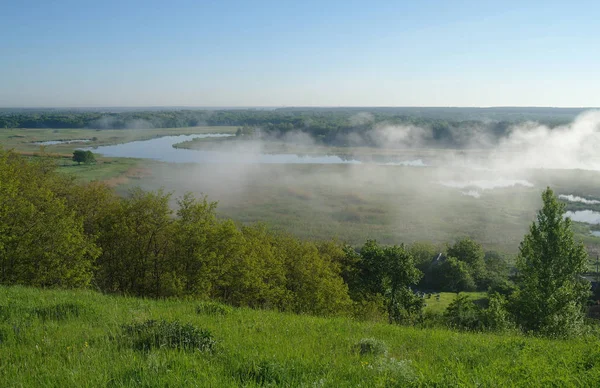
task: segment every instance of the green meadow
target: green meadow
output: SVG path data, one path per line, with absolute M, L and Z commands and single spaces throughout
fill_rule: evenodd
M 596 386 L 600 378 L 600 340 L 595 335 L 568 340 L 551 340 L 508 333 L 494 334 L 457 332 L 439 328 L 406 327 L 372 322 L 362 322 L 342 317 L 331 318 L 286 314 L 277 312 L 234 308 L 191 300 L 150 300 L 104 295 L 91 291 L 42 290 L 20 287 L 0 287 L 0 386 L 13 387 L 137 386 L 152 387 L 176 386 L 227 387 L 289 386 L 294 387 L 419 387 Z M 166 333 L 156 329 L 144 349 L 136 345 L 141 337 L 132 335 L 131 327 L 149 320 L 168 322 L 164 327 L 179 328 Z M 210 347 L 188 346 L 198 331 L 211 338 Z

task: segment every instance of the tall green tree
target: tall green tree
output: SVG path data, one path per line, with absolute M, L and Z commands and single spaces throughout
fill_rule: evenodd
M 583 309 L 584 303 L 589 293 L 590 284 L 579 276 L 585 270 L 588 257 L 582 242 L 575 242 L 570 218 L 564 218 L 565 205 L 559 202 L 551 189 L 547 188 L 542 194 L 543 206 L 537 216 L 537 222 L 532 223 L 530 230 L 521 243 L 517 262 L 519 290 L 513 295 L 511 307 L 517 323 L 526 331 L 537 332 L 544 335 L 562 337 L 578 333 L 582 326 L 584 314 Z
M 397 246 L 382 247 L 375 240 L 368 240 L 361 249 L 361 259 L 359 265 L 364 292 L 383 295 L 390 323 L 397 323 L 411 319 L 420 314 L 423 306 L 423 301 L 415 296 L 410 288 L 418 282 L 423 274 L 415 266 L 413 257 L 403 245 Z

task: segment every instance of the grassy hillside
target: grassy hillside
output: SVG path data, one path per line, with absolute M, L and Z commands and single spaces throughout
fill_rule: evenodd
M 246 309 L 210 308 L 198 309 L 198 301 L 157 301 L 101 295 L 90 291 L 47 291 L 18 287 L 1 287 L 0 292 L 0 386 L 143 386 L 148 387 L 179 386 L 225 387 L 248 386 L 366 387 L 413 386 L 595 386 L 600 379 L 600 340 L 595 337 L 559 341 L 510 335 L 460 333 L 439 329 L 423 329 L 353 321 L 345 318 L 320 318 Z M 209 331 L 216 344 L 210 350 L 176 349 L 166 345 L 184 345 L 199 331 L 172 329 L 167 334 L 171 340 L 149 350 L 135 350 L 139 336 L 132 339 L 122 325 L 149 320 L 176 321 Z M 145 339 L 150 346 L 156 344 L 157 333 Z

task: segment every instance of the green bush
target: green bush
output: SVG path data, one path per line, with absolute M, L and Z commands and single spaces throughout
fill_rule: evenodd
M 507 301 L 505 297 L 498 293 L 489 293 L 488 308 L 480 310 L 480 320 L 481 324 L 485 330 L 494 331 L 501 331 L 509 329 L 514 326 L 510 318 L 510 316 L 507 310 Z
M 471 301 L 467 295 L 458 294 L 448 307 L 444 315 L 447 325 L 452 328 L 463 330 L 475 330 L 480 328 L 479 309 L 473 301 Z
M 137 323 L 122 325 L 121 330 L 122 330 L 120 339 L 122 344 L 138 350 L 148 351 L 157 348 L 170 348 L 190 350 L 208 351 L 212 351 L 216 343 L 209 331 L 198 328 L 190 324 L 182 324 L 177 321 L 164 321 L 148 320 L 141 323 Z

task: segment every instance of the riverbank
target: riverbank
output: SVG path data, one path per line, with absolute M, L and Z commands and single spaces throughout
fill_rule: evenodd
M 234 134 L 238 127 L 226 126 L 198 126 L 196 127 L 172 128 L 117 129 L 108 129 L 104 130 L 94 129 L 49 129 L 41 128 L 25 129 L 21 128 L 11 129 L 0 129 L 0 144 L 6 149 L 12 149 L 25 152 L 36 152 L 40 150 L 40 142 L 58 141 L 67 142 L 77 140 L 81 142 L 50 144 L 43 147 L 46 151 L 52 153 L 71 153 L 73 149 L 84 147 L 92 147 L 121 144 L 133 141 L 145 140 L 167 136 L 214 133 Z

